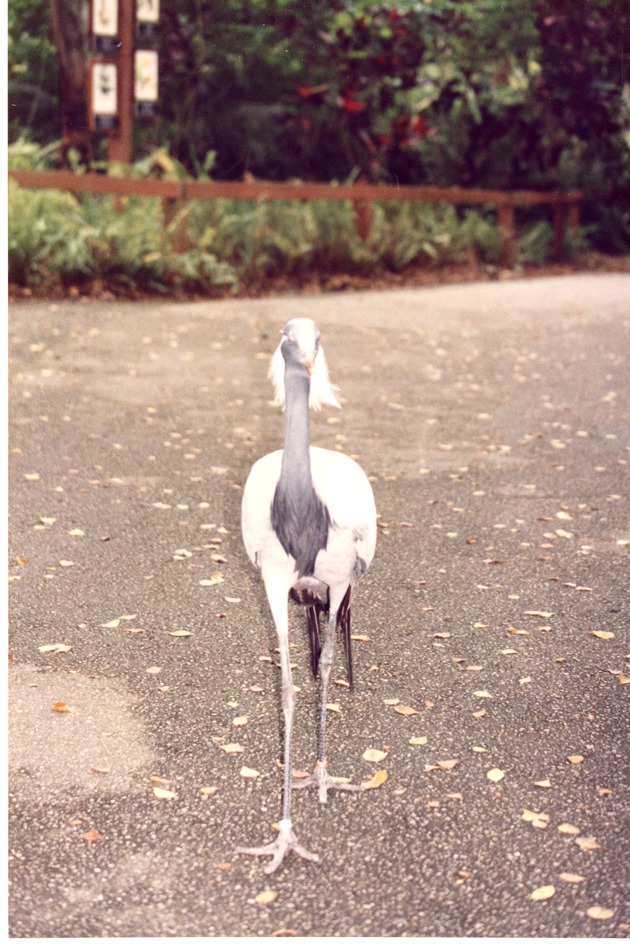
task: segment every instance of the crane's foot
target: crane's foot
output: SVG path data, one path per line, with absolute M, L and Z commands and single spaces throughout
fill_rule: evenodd
M 326 803 L 328 790 L 333 789 L 358 792 L 366 789 L 364 784 L 356 784 L 348 783 L 342 780 L 337 780 L 328 774 L 326 760 L 322 761 L 317 761 L 316 766 L 312 774 L 305 778 L 292 782 L 291 787 L 295 789 L 313 785 L 317 787 L 319 795 L 319 799 L 321 803 Z
M 272 855 L 272 861 L 264 867 L 263 871 L 267 874 L 273 873 L 281 864 L 288 852 L 293 851 L 302 858 L 318 863 L 320 859 L 317 854 L 312 853 L 300 845 L 292 828 L 291 820 L 284 819 L 279 822 L 279 832 L 277 838 L 271 843 L 257 848 L 237 848 L 237 853 L 249 854 L 258 856 L 265 855 Z

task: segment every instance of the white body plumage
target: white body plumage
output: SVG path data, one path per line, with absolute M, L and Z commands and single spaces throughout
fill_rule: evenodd
M 342 453 L 311 446 L 310 451 L 312 480 L 315 492 L 328 510 L 331 521 L 327 547 L 318 553 L 313 577 L 330 588 L 342 588 L 344 594 L 349 582 L 366 571 L 373 559 L 376 543 L 376 512 L 372 488 L 366 474 L 354 460 Z M 278 450 L 263 457 L 254 464 L 245 486 L 242 503 L 242 530 L 245 547 L 251 563 L 264 574 L 274 572 L 277 576 L 284 575 L 286 595 L 297 579 L 295 562 L 284 550 L 271 525 L 271 508 L 274 494 L 280 475 L 283 451 Z

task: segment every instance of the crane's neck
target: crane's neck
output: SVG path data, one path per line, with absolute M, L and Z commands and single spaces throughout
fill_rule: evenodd
M 299 491 L 304 488 L 312 488 L 310 461 L 310 432 L 309 409 L 310 379 L 306 371 L 287 366 L 285 373 L 286 407 L 286 419 L 281 481 Z
M 285 438 L 281 469 L 272 504 L 271 515 L 272 527 L 286 553 L 294 558 L 297 572 L 300 577 L 314 574 L 318 552 L 327 546 L 330 519 L 328 511 L 315 492 L 312 477 L 310 456 L 309 409 L 310 379 L 306 371 L 299 367 L 288 365 L 285 372 L 286 406 L 286 419 Z

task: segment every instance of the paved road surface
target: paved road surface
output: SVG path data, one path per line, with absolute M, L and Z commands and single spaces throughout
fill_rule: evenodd
M 629 616 L 630 276 L 600 275 L 390 292 L 188 304 L 23 303 L 12 306 L 10 333 L 11 379 L 11 934 L 16 937 L 258 936 L 522 936 L 623 937 L 627 936 Z M 281 731 L 274 633 L 258 579 L 248 566 L 239 535 L 239 495 L 252 460 L 282 444 L 283 416 L 271 405 L 266 366 L 283 324 L 297 313 L 315 317 L 345 409 L 313 417 L 313 441 L 355 455 L 372 478 L 381 521 L 376 559 L 355 597 L 356 689 L 335 685 L 329 748 L 331 773 L 362 779 L 386 769 L 388 782 L 364 795 L 338 794 L 324 807 L 310 791 L 294 796 L 295 823 L 304 845 L 322 855 L 321 866 L 290 857 L 276 875 L 264 877 L 260 861 L 234 851 L 272 837 L 279 810 Z M 295 610 L 292 634 L 298 696 L 295 766 L 309 770 L 314 760 L 317 688 L 309 676 L 301 614 Z M 387 753 L 379 765 L 362 759 L 370 747 Z M 531 900 L 540 887 L 554 887 L 549 899 Z M 345 676 L 340 653 L 334 678 Z M 71 649 L 41 652 L 54 643 Z

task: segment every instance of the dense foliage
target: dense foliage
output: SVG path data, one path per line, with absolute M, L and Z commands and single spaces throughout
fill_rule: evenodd
M 398 0 L 163 0 L 160 30 L 161 106 L 156 121 L 136 124 L 136 156 L 164 147 L 192 175 L 210 172 L 218 178 L 241 178 L 246 172 L 266 179 L 363 179 L 503 188 L 568 186 L 613 189 L 612 209 L 596 204 L 586 210 L 595 238 L 603 248 L 621 250 L 630 245 L 630 71 L 626 41 L 630 33 L 630 4 L 616 0 Z M 12 141 L 26 134 L 43 145 L 58 137 L 55 65 L 48 0 L 9 0 L 9 128 Z
M 10 283 L 37 292 L 66 291 L 100 294 L 103 290 L 133 294 L 140 292 L 223 294 L 236 291 L 261 291 L 274 284 L 279 289 L 304 286 L 339 287 L 349 278 L 383 280 L 407 272 L 434 273 L 444 266 L 466 267 L 467 271 L 497 277 L 501 273 L 502 247 L 493 213 L 482 209 L 459 212 L 455 207 L 417 203 L 385 202 L 374 204 L 369 235 L 359 234 L 352 201 L 242 201 L 238 200 L 188 201 L 167 223 L 160 199 L 65 193 L 21 188 L 11 179 L 9 189 L 8 259 Z M 545 263 L 552 247 L 552 228 L 545 220 L 519 226 L 515 249 L 515 268 Z M 18 143 L 9 147 L 9 166 L 19 168 L 42 166 L 42 151 L 37 146 Z M 150 166 L 158 166 L 177 176 L 184 171 L 162 153 L 128 168 L 129 172 L 145 176 Z

